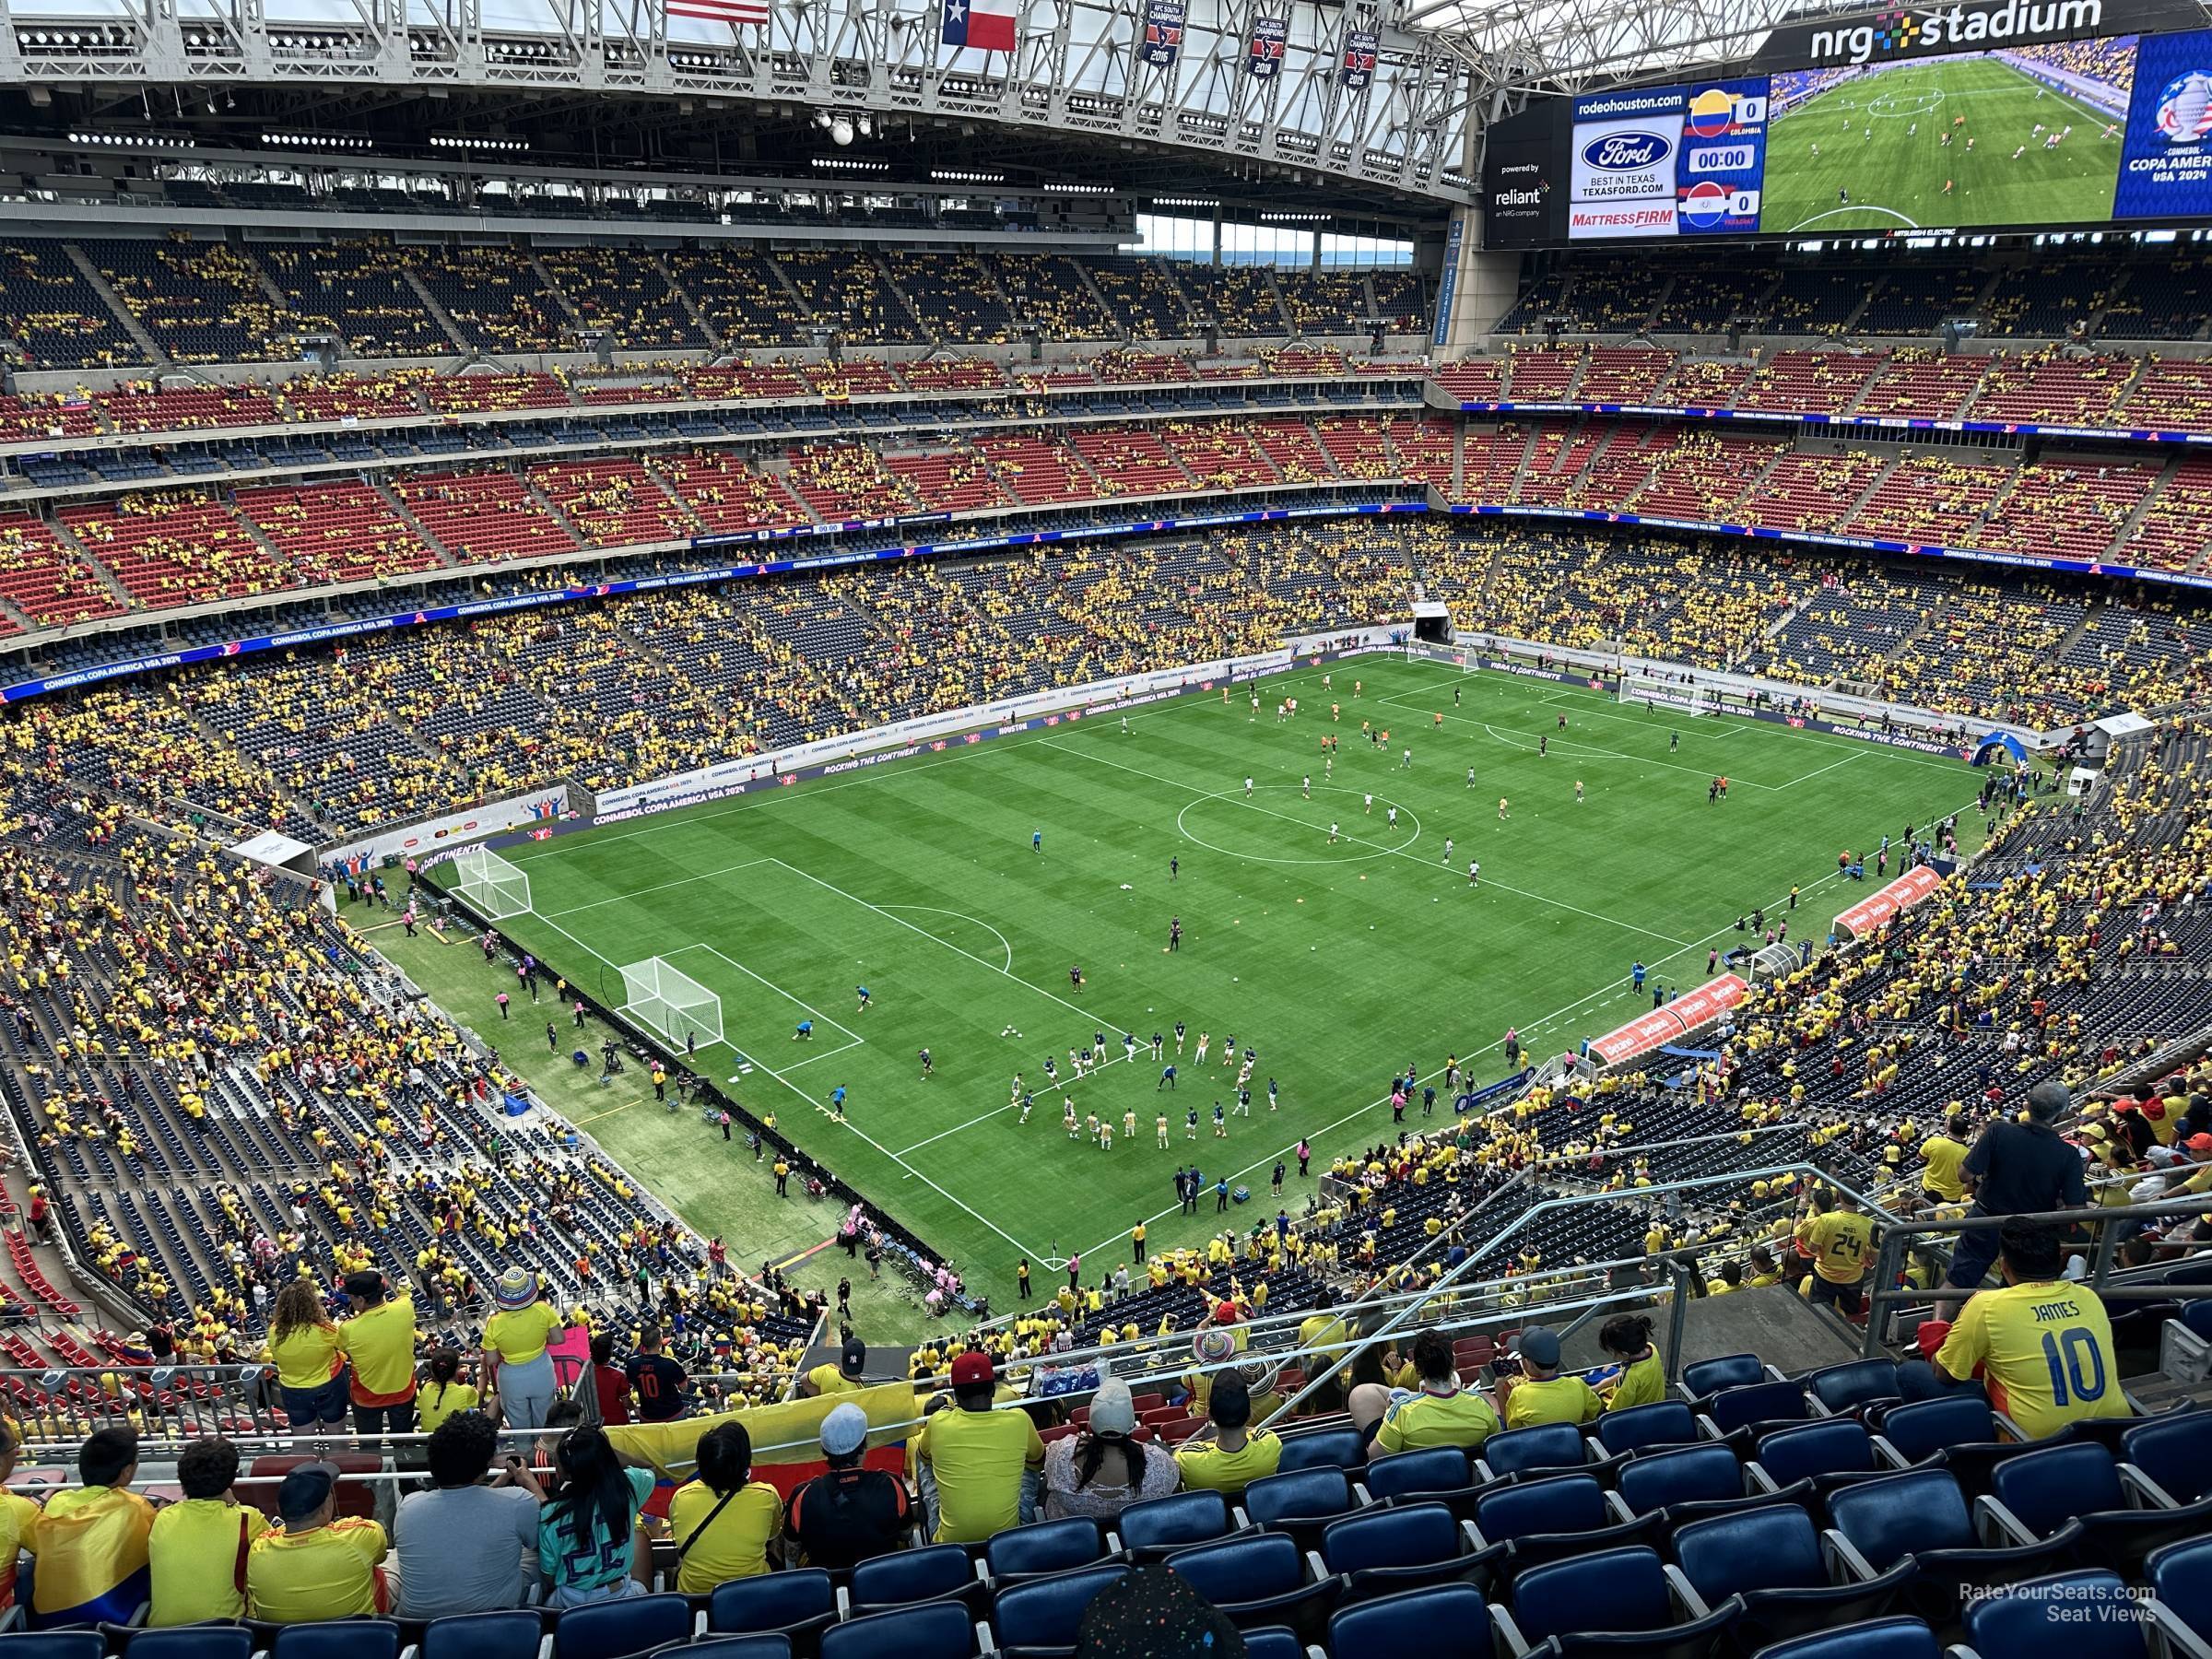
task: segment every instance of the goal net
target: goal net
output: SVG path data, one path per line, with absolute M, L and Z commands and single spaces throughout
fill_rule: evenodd
M 655 957 L 619 968 L 625 988 L 623 1012 L 680 1047 L 689 1037 L 705 1045 L 724 1041 L 722 1006 L 718 994 Z
M 1641 675 L 1624 675 L 1619 681 L 1616 700 L 1623 704 L 1639 704 L 1690 717 L 1704 716 L 1712 711 L 1712 694 L 1693 684 Z
M 530 912 L 533 908 L 529 878 L 518 866 L 488 851 L 478 849 L 461 853 L 454 861 L 454 888 L 476 911 L 492 920 L 502 920 Z

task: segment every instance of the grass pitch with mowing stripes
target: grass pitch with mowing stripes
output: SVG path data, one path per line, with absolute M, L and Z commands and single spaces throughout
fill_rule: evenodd
M 1836 880 L 1836 855 L 1972 805 L 1978 780 L 1963 764 L 1771 725 L 1626 708 L 1583 688 L 1369 658 L 1333 668 L 1338 723 L 1317 669 L 1262 682 L 1256 720 L 1245 687 L 1107 716 L 569 837 L 510 854 L 529 872 L 536 908 L 503 931 L 571 982 L 619 1001 L 618 965 L 658 954 L 720 994 L 727 1044 L 701 1050 L 700 1068 L 946 1254 L 1006 1308 L 1018 1255 L 1038 1267 L 1077 1251 L 1110 1271 L 1140 1218 L 1162 1246 L 1205 1236 L 1215 1217 L 1177 1221 L 1171 1176 L 1183 1161 L 1252 1183 L 1244 1226 L 1274 1212 L 1265 1186 L 1274 1160 L 1307 1135 L 1318 1159 L 1385 1135 L 1393 1070 L 1437 1074 L 1454 1052 L 1483 1080 L 1503 1075 L 1500 1041 L 1510 1025 L 1539 1052 L 1606 1031 L 1650 1004 L 1626 989 L 1633 960 L 1667 986 L 1700 982 L 1710 946 L 1735 944 L 1735 917 L 1760 903 L 1778 919 L 1793 882 L 1805 888 L 1793 938 L 1872 890 Z M 689 1136 L 702 1163 L 750 1158 L 706 1127 L 646 1106 L 591 1125 L 615 1156 L 664 1161 L 670 1135 Z M 758 1185 L 705 1180 L 677 1199 L 702 1231 L 762 1201 Z M 1148 1040 L 1182 1021 L 1188 1033 L 1174 1090 L 1162 1089 Z M 1258 1051 L 1250 1115 L 1237 1114 L 1229 1038 Z M 1063 1132 L 1063 1095 L 1113 1128 L 1111 1150 Z M 1112 1063 L 1075 1081 L 1065 1056 L 1103 1031 Z M 1007 1101 L 1017 1071 L 1037 1100 L 1026 1124 Z M 1362 720 L 1391 732 L 1387 751 L 1362 739 Z M 1320 745 L 1324 733 L 1342 738 L 1331 776 Z M 1709 804 L 1709 780 L 1729 776 L 1730 798 Z M 1215 1100 L 1229 1110 L 1226 1140 L 1211 1131 Z M 1159 1149 L 1154 1119 L 1171 1115 L 1170 1147 Z M 1295 1213 L 1311 1187 L 1293 1177 L 1287 1195 Z M 837 1087 L 849 1089 L 842 1124 L 829 1110 Z M 1289 694 L 1302 706 L 1286 724 L 1274 710 Z
M 1880 68 L 1817 94 L 1773 120 L 1769 137 L 1761 199 L 1761 231 L 1830 233 L 1917 228 L 2088 223 L 2110 219 L 2121 152 L 2121 135 L 2104 135 L 2107 126 L 2125 124 L 1991 58 L 1959 57 Z M 2073 128 L 2053 149 L 2043 147 L 2051 131 Z

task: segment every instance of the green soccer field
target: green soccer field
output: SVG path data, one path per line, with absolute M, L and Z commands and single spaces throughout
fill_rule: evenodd
M 700 1068 L 962 1268 L 971 1285 L 1009 1306 L 1014 1260 L 1055 1261 L 1077 1250 L 1111 1268 L 1133 1223 L 1152 1218 L 1163 1245 L 1202 1237 L 1214 1219 L 1174 1220 L 1173 1169 L 1185 1159 L 1251 1181 L 1264 1206 L 1272 1163 L 1306 1135 L 1319 1159 L 1386 1133 L 1388 1078 L 1407 1064 L 1430 1077 L 1455 1053 L 1485 1081 L 1503 1075 L 1500 1041 L 1511 1026 L 1540 1052 L 1608 1030 L 1650 1003 L 1627 992 L 1633 960 L 1670 987 L 1701 981 L 1710 946 L 1736 943 L 1735 916 L 1804 888 L 1794 938 L 1872 889 L 1836 879 L 1836 855 L 1973 804 L 1978 780 L 1963 764 L 1767 724 L 1628 709 L 1580 688 L 1372 658 L 1333 668 L 1343 720 L 1333 726 L 1319 669 L 1261 684 L 1262 713 L 1216 693 L 1088 720 L 545 842 L 510 855 L 528 872 L 535 911 L 503 926 L 555 971 L 618 1002 L 618 966 L 658 955 L 719 995 L 726 1044 L 701 1049 Z M 648 1098 L 588 1123 L 610 1151 L 666 1157 L 670 1121 Z M 704 1231 L 761 1191 L 706 1181 L 677 1201 Z M 1147 1043 L 1182 1020 L 1190 1033 L 1174 1091 L 1163 1090 Z M 1258 1049 L 1251 1116 L 1236 1115 L 1225 1041 Z M 1062 1094 L 1113 1124 L 1110 1151 L 1063 1133 Z M 1104 1030 L 1113 1060 L 1078 1081 L 1067 1080 L 1066 1052 Z M 744 1146 L 692 1124 L 699 1160 L 747 1159 Z M 1026 1124 L 1007 1101 L 1016 1071 L 1038 1097 Z M 1361 741 L 1362 719 L 1391 730 L 1388 753 Z M 1215 1100 L 1230 1109 L 1226 1141 L 1211 1132 Z M 1158 1112 L 1172 1112 L 1170 1149 L 1157 1147 Z M 1709 804 L 1708 780 L 1724 771 L 1731 795 Z M 1331 779 L 1320 738 L 1343 736 Z M 833 1122 L 828 1100 L 848 1088 L 847 1121 Z M 1302 703 L 1288 724 L 1273 713 L 1285 694 Z M 1046 1086 L 1045 1055 L 1060 1065 L 1065 1088 Z
M 1881 68 L 1818 93 L 1772 120 L 1762 185 L 1761 229 L 1768 232 L 1884 230 L 1916 228 L 2087 223 L 2111 217 L 2122 137 L 2105 129 L 2124 123 L 1991 58 L 1965 56 Z M 2051 131 L 2074 128 L 2053 149 L 2043 147 Z

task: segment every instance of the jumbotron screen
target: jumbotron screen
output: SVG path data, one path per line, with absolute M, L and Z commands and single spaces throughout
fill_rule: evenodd
M 1943 53 L 1926 48 L 1982 31 L 1958 27 L 1985 15 L 1953 11 L 1908 34 L 1914 55 L 1883 57 L 1884 34 L 1838 30 L 1813 39 L 1830 55 L 1864 61 L 1584 95 L 1499 129 L 1486 156 L 1487 246 L 1500 247 L 1720 236 L 1822 236 L 1952 229 L 2085 227 L 2121 221 L 2185 222 L 2212 217 L 2212 30 L 2108 35 Z

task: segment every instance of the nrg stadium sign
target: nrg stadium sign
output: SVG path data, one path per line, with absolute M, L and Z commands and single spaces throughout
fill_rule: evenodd
M 2199 7 L 2159 0 L 1983 0 L 1979 4 L 1903 6 L 1865 14 L 1857 22 L 1800 22 L 1777 28 L 1752 61 L 1757 67 L 1800 70 L 1861 66 L 1872 62 L 1895 62 L 1951 53 L 2051 42 L 2105 34 L 2147 32 L 2157 28 L 2203 26 Z

